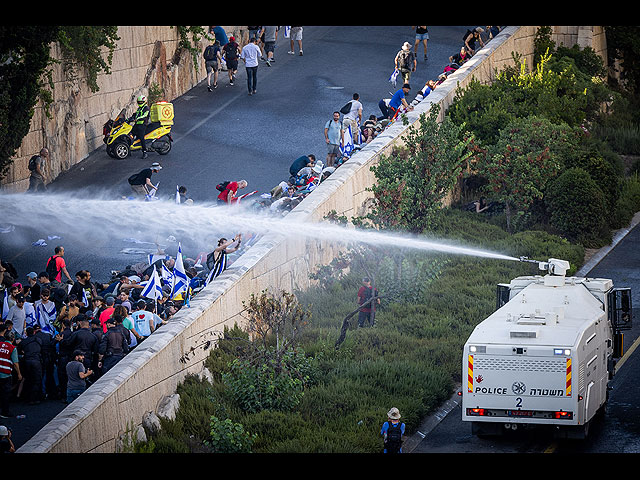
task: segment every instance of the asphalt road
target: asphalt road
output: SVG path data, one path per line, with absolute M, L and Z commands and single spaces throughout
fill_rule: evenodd
M 175 194 L 176 185 L 184 185 L 196 203 L 213 201 L 217 194 L 214 186 L 224 180 L 246 179 L 249 185 L 246 191 L 268 192 L 281 181 L 287 179 L 289 166 L 299 155 L 313 153 L 323 162 L 327 151 L 323 133 L 325 122 L 357 92 L 363 105 L 363 116 L 380 115 L 378 104 L 380 99 L 390 97 L 395 88 L 387 81 L 394 68 L 394 57 L 406 40 L 413 44 L 413 30 L 408 26 L 311 26 L 304 29 L 304 56 L 288 55 L 289 41 L 281 36 L 276 43 L 275 62 L 269 68 L 262 61 L 258 69 L 257 95 L 247 95 L 245 71 L 241 64 L 234 87 L 230 86 L 226 72 L 221 72 L 217 89 L 207 92 L 206 80 L 174 101 L 173 149 L 166 157 L 153 153 L 144 161 L 138 151 L 126 160 L 111 159 L 102 146 L 49 185 L 49 192 L 61 199 L 79 198 L 78 204 L 57 213 L 83 227 L 82 234 L 72 235 L 38 221 L 45 213 L 38 201 L 24 197 L 0 198 L 0 209 L 6 212 L 17 211 L 24 216 L 33 217 L 33 222 L 8 234 L 0 234 L 0 258 L 13 262 L 22 277 L 31 271 L 42 271 L 56 244 L 65 245 L 65 257 L 70 275 L 81 269 L 90 270 L 94 280 L 108 281 L 110 271 L 145 259 L 144 253 L 124 253 L 129 248 L 155 250 L 154 244 L 131 244 L 122 240 L 133 237 L 139 240 L 144 230 L 145 219 L 141 217 L 139 231 L 122 228 L 121 238 L 105 238 L 101 231 L 104 224 L 116 225 L 123 220 L 117 206 L 105 206 L 104 215 L 97 221 L 84 212 L 82 200 L 99 197 L 116 200 L 131 193 L 126 179 L 157 160 L 164 168 L 151 179 L 160 183 L 159 196 L 166 198 Z M 424 62 L 419 50 L 417 71 L 413 74 L 411 100 L 427 80 L 435 79 L 448 62 L 448 57 L 459 50 L 466 26 L 429 26 L 428 61 Z M 47 247 L 31 246 L 39 239 L 46 240 Z M 11 214 L 7 213 L 0 223 L 11 223 Z M 175 253 L 176 245 L 169 245 L 168 253 Z M 215 232 L 232 236 L 237 232 Z M 178 238 L 185 246 L 189 238 Z M 62 237 L 48 241 L 49 235 Z
M 587 276 L 613 279 L 615 286 L 632 288 L 632 304 L 636 306 L 633 318 L 633 328 L 625 333 L 624 350 L 630 354 L 619 362 L 617 371 L 610 384 L 611 389 L 608 403 L 602 417 L 597 419 L 590 429 L 589 437 L 584 440 L 554 440 L 549 430 L 519 430 L 500 437 L 478 437 L 471 434 L 471 426 L 462 422 L 460 405 L 453 407 L 437 426 L 418 442 L 411 453 L 565 453 L 606 453 L 611 454 L 640 453 L 640 404 L 637 399 L 640 365 L 640 354 L 633 348 L 640 336 L 640 317 L 637 312 L 640 305 L 640 227 L 635 227 L 589 272 Z
M 81 269 L 92 271 L 92 280 L 107 281 L 111 271 L 145 259 L 145 253 L 122 253 L 128 248 L 153 251 L 156 245 L 129 243 L 123 239 L 143 237 L 145 218 L 139 218 L 140 229 L 122 229 L 119 239 L 107 238 L 102 234 L 106 224 L 117 226 L 123 219 L 119 204 L 105 206 L 98 222 L 85 211 L 82 199 L 101 197 L 115 200 L 130 193 L 126 178 L 158 160 L 164 168 L 152 179 L 160 182 L 159 195 L 174 195 L 176 185 L 185 185 L 196 203 L 212 201 L 217 194 L 214 186 L 223 180 L 247 179 L 250 191 L 267 192 L 288 176 L 289 165 L 300 155 L 314 153 L 320 161 L 325 159 L 324 125 L 356 92 L 360 94 L 364 117 L 380 114 L 377 104 L 381 98 L 389 98 L 395 89 L 388 81 L 394 66 L 393 59 L 405 41 L 413 42 L 413 30 L 408 26 L 313 26 L 304 28 L 304 56 L 288 55 L 288 39 L 279 38 L 276 45 L 275 61 L 270 68 L 261 62 L 258 71 L 257 95 L 247 95 L 245 71 L 241 65 L 234 86 L 229 86 L 226 72 L 221 72 L 217 89 L 207 92 L 206 81 L 173 101 L 175 113 L 173 149 L 166 157 L 151 153 L 145 161 L 137 153 L 123 161 L 111 159 L 101 147 L 49 185 L 49 193 L 62 200 L 71 197 L 79 199 L 72 208 L 60 208 L 57 214 L 72 220 L 83 228 L 83 234 L 71 236 L 64 231 L 43 227 L 41 219 L 44 214 L 41 202 L 28 196 L 0 196 L 0 211 L 5 212 L 0 224 L 10 223 L 14 211 L 34 219 L 29 225 L 0 236 L 0 258 L 13 263 L 24 283 L 27 272 L 43 270 L 56 244 L 65 245 L 65 257 L 70 275 Z M 459 50 L 466 26 L 429 26 L 428 60 L 425 64 L 419 49 L 417 70 L 412 76 L 411 100 L 427 80 L 435 79 L 448 62 L 448 57 Z M 16 448 L 23 444 L 65 407 L 60 401 L 46 401 L 36 406 L 15 403 L 13 413 L 27 415 L 24 419 L 5 419 L 1 423 L 11 427 Z M 47 247 L 31 246 L 39 239 L 47 241 Z M 177 239 L 188 246 L 189 238 Z M 48 240 L 50 234 L 62 238 Z M 236 232 L 221 232 L 231 236 Z

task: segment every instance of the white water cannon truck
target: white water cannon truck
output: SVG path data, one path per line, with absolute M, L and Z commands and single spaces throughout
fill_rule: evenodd
M 570 264 L 566 261 L 555 259 L 541 262 L 522 257 L 521 261 L 535 263 L 548 274 L 517 277 L 508 284 L 498 284 L 496 311 L 477 325 L 464 346 L 462 366 L 462 421 L 470 422 L 473 435 L 493 435 L 524 427 L 551 426 L 557 438 L 586 438 L 592 420 L 597 413 L 603 411 L 608 398 L 609 382 L 614 376 L 616 362 L 623 354 L 623 331 L 631 328 L 632 310 L 630 288 L 614 288 L 610 279 L 565 276 Z

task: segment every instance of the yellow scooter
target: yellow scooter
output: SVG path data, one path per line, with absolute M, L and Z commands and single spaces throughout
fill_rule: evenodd
M 172 145 L 171 128 L 173 124 L 173 104 L 166 102 L 157 102 L 152 105 L 150 111 L 150 121 L 145 130 L 145 140 L 147 151 L 154 151 L 161 155 L 166 155 L 171 149 Z M 114 158 L 121 159 L 127 158 L 132 151 L 141 149 L 140 139 L 134 137 L 132 133 L 133 125 L 127 122 L 126 111 L 125 107 L 114 120 L 110 119 L 103 126 L 104 141 L 108 155 Z

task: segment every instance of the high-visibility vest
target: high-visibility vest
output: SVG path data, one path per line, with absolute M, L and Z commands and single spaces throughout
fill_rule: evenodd
M 12 343 L 5 341 L 0 341 L 0 373 L 11 375 L 12 371 L 13 362 L 11 358 L 13 350 L 16 348 Z

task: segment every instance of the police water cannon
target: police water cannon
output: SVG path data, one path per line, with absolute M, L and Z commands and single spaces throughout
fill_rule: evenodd
M 550 275 L 565 276 L 567 271 L 570 267 L 569 261 L 563 260 L 550 258 L 547 262 L 543 261 L 532 260 L 525 256 L 522 256 L 518 259 L 522 262 L 533 263 L 538 264 L 539 270 L 544 271 L 548 271 Z
M 462 362 L 462 420 L 471 423 L 472 434 L 500 434 L 518 429 L 551 426 L 557 437 L 585 438 L 595 415 L 606 406 L 608 386 L 616 371 L 616 361 L 622 357 L 624 341 L 622 332 L 630 328 L 632 319 L 631 292 L 629 288 L 614 288 L 612 279 L 565 276 L 570 267 L 568 261 L 551 258 L 544 262 L 520 256 L 520 261 L 537 264 L 540 271 L 547 274 L 521 276 L 498 286 L 496 310 L 477 325 L 465 344 Z

